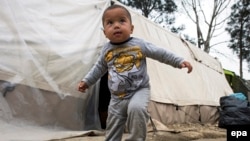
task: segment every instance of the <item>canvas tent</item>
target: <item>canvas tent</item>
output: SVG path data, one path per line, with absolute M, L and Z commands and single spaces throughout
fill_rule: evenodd
M 59 131 L 77 131 L 100 130 L 100 122 L 98 112 L 99 93 L 100 80 L 84 94 L 77 91 L 77 85 L 84 75 L 88 72 L 95 62 L 102 46 L 107 40 L 103 34 L 102 29 L 101 18 L 103 10 L 112 3 L 108 0 L 33 0 L 2 0 L 0 6 L 0 13 L 1 17 L 0 22 L 0 98 L 0 134 L 1 138 L 12 139 L 22 139 L 24 133 L 13 132 L 14 130 L 36 132 L 31 139 L 45 135 L 50 135 L 54 132 Z M 149 110 L 151 117 L 166 125 L 177 123 L 215 123 L 218 119 L 218 115 L 217 106 L 219 106 L 219 97 L 233 93 L 225 78 L 220 62 L 184 40 L 143 17 L 129 8 L 132 15 L 133 23 L 135 27 L 133 36 L 142 38 L 151 42 L 161 47 L 168 49 L 185 58 L 192 63 L 194 69 L 191 74 L 187 74 L 185 69 L 176 69 L 153 60 L 148 59 L 148 68 L 152 90 Z

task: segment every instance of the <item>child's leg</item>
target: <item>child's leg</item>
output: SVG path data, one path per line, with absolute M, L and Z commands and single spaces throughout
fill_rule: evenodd
M 127 108 L 128 100 L 115 100 L 111 98 L 109 107 L 108 112 L 107 124 L 106 129 L 105 141 L 121 141 L 122 137 L 125 127 L 127 116 Z
M 145 141 L 147 132 L 147 124 L 149 117 L 148 110 L 148 106 L 150 95 L 150 90 L 147 88 L 143 88 L 136 92 L 132 98 L 130 100 L 128 107 L 128 113 L 127 124 L 130 135 L 128 136 L 127 141 L 131 140 L 136 141 Z

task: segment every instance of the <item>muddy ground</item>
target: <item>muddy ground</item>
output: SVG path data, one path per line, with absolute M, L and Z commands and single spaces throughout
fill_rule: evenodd
M 209 125 L 191 124 L 189 125 L 187 124 L 183 125 L 170 125 L 168 126 L 169 130 L 167 131 L 158 131 L 154 132 L 153 130 L 148 132 L 146 141 L 226 141 L 226 129 L 218 128 L 218 126 L 214 125 Z M 102 134 L 98 134 L 100 135 L 94 135 L 82 137 L 78 137 L 56 140 L 59 141 L 103 141 L 104 139 L 104 135 Z M 128 134 L 124 133 L 123 137 L 123 141 L 126 137 L 127 135 Z

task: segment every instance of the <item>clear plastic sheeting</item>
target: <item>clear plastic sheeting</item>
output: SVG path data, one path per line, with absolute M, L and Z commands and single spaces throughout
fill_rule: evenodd
M 18 123 L 18 126 L 25 127 L 27 123 L 38 126 L 62 129 L 79 130 L 100 129 L 100 124 L 97 110 L 98 106 L 98 84 L 92 87 L 84 94 L 77 91 L 77 84 L 89 70 L 96 60 L 101 47 L 107 41 L 102 30 L 101 18 L 103 11 L 110 3 L 110 1 L 104 0 L 34 0 L 2 0 L 0 6 L 0 69 L 0 121 L 13 126 Z M 1 123 L 1 132 L 5 131 Z
M 97 58 L 98 52 L 101 47 L 106 40 L 101 29 L 101 21 L 102 11 L 108 3 L 107 1 L 90 1 L 86 0 L 82 1 L 76 0 L 65 0 L 61 1 L 53 0 L 40 0 L 34 1 L 32 0 L 14 1 L 5 0 L 1 2 L 1 15 L 0 28 L 1 32 L 0 39 L 0 53 L 1 57 L 0 64 L 0 79 L 14 83 L 23 84 L 25 85 L 55 92 L 62 98 L 66 95 L 75 93 L 76 83 L 86 74 Z

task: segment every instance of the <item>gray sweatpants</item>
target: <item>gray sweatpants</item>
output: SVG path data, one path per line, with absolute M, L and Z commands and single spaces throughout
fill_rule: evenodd
M 124 130 L 127 122 L 127 126 L 129 134 L 128 139 L 127 137 L 126 141 L 145 141 L 147 132 L 147 122 L 149 118 L 149 115 L 147 109 L 149 101 L 150 93 L 150 92 L 149 88 L 143 88 L 139 90 L 129 99 L 117 99 L 111 98 L 109 106 L 108 113 L 106 132 L 106 137 L 105 141 L 121 141 Z

